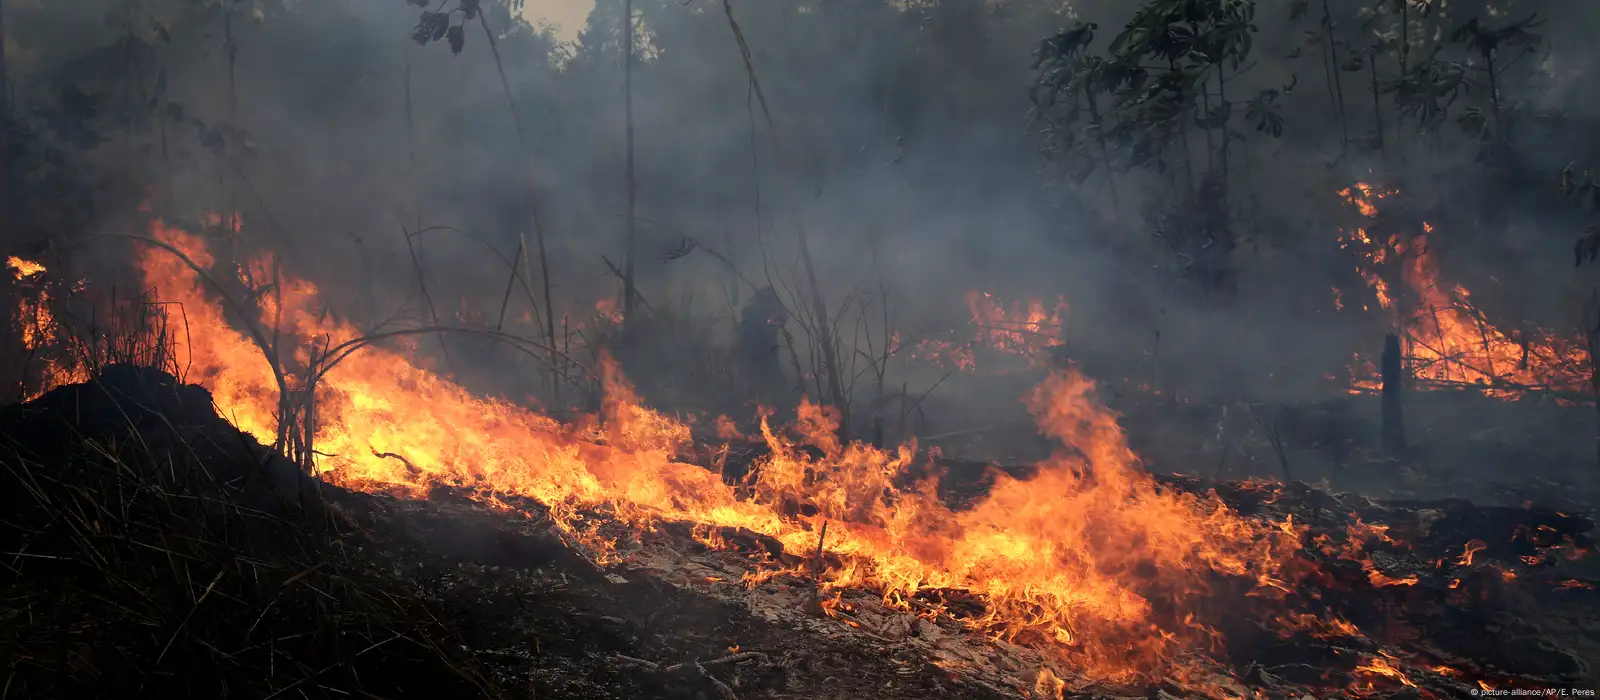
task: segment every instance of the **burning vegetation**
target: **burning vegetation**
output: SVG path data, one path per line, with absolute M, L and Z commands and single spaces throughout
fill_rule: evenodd
M 1505 681 L 1451 652 L 1418 647 L 1359 608 L 1381 598 L 1415 606 L 1429 595 L 1483 597 L 1485 580 L 1504 586 L 1559 559 L 1588 552 L 1584 521 L 1530 510 L 1516 526 L 1492 524 L 1501 546 L 1477 537 L 1441 550 L 1431 530 L 1443 513 L 1412 521 L 1365 501 L 1345 503 L 1263 482 L 1210 489 L 1198 482 L 1157 478 L 1130 449 L 1116 415 L 1097 401 L 1094 383 L 1073 370 L 1053 371 L 1025 400 L 1040 430 L 1059 444 L 1055 455 L 1020 471 L 995 474 L 983 491 L 959 508 L 942 498 L 939 471 L 915 443 L 885 448 L 841 440 L 835 411 L 803 401 L 792 427 L 761 420 L 751 441 L 725 416 L 714 421 L 723 445 L 698 445 L 692 423 L 646 407 L 608 356 L 599 361 L 603 395 L 598 414 L 560 419 L 502 400 L 479 397 L 415 361 L 413 344 L 384 344 L 385 332 L 365 333 L 327 314 L 314 284 L 279 273 L 236 323 L 216 279 L 226 279 L 226 268 L 201 237 L 158 222 L 137 260 L 145 288 L 183 311 L 186 335 L 160 337 L 166 364 L 208 391 L 219 415 L 261 442 L 296 457 L 296 467 L 335 487 L 408 499 L 462 499 L 488 511 L 545 522 L 588 568 L 681 579 L 682 536 L 714 557 L 693 565 L 709 573 L 681 584 L 717 596 L 808 586 L 813 610 L 851 630 L 879 629 L 896 615 L 934 625 L 918 638 L 952 634 L 1014 649 L 977 666 L 954 658 L 937 662 L 957 678 L 992 678 L 1038 697 L 1063 697 L 1091 686 L 1163 686 L 1217 697 L 1250 696 L 1244 682 L 1273 687 L 1339 688 L 1358 697 L 1402 687 L 1447 694 L 1470 683 Z M 1311 673 L 1235 669 L 1307 643 L 1320 645 L 1326 667 Z M 996 349 L 1038 347 L 1033 335 L 994 333 Z M 296 343 L 274 362 L 262 327 Z M 1534 585 L 1567 592 L 1593 584 L 1566 579 Z M 1052 318 L 1034 304 L 1025 322 L 1036 329 Z M 240 270 L 276 270 L 271 260 L 255 260 Z M 1021 664 L 1026 678 L 995 672 Z
M 1340 247 L 1356 258 L 1356 270 L 1379 309 L 1389 314 L 1392 326 L 1401 332 L 1407 372 L 1419 389 L 1471 388 L 1495 398 L 1514 399 L 1532 392 L 1545 392 L 1567 397 L 1582 396 L 1589 388 L 1588 351 L 1583 337 L 1565 337 L 1540 327 L 1503 330 L 1473 304 L 1468 288 L 1442 282 L 1437 258 L 1429 244 L 1436 234 L 1432 225 L 1388 204 L 1398 198 L 1400 191 L 1362 182 L 1341 190 L 1339 195 L 1363 221 L 1339 238 Z M 1349 368 L 1352 391 L 1373 391 L 1382 387 L 1376 363 L 1358 353 Z M 1333 298 L 1341 311 L 1352 297 L 1336 287 Z
M 1040 299 L 1014 301 L 1008 305 L 989 292 L 971 291 L 966 294 L 971 336 L 962 340 L 956 332 L 957 339 L 923 339 L 912 349 L 911 359 L 969 373 L 979 371 L 978 358 L 984 356 L 986 365 L 992 362 L 1003 370 L 1009 365 L 1004 358 L 1021 358 L 1029 369 L 1051 365 L 1048 350 L 1067 345 L 1072 310 L 1060 296 L 1052 305 Z
M 1475 282 L 1465 253 L 1517 229 L 1494 203 L 1419 204 L 1485 191 L 1534 200 L 1526 123 L 1564 128 L 1581 152 L 1596 119 L 1546 113 L 1573 56 L 1524 62 L 1546 45 L 1523 1 L 1365 3 L 1143 0 L 1097 45 L 1106 10 L 1084 2 L 598 3 L 576 42 L 534 22 L 521 0 L 355 3 L 113 1 L 104 6 L 106 44 L 81 55 L 37 39 L 84 13 L 0 0 L 0 220 L 18 232 L 0 239 L 0 379 L 13 401 L 0 410 L 0 696 L 635 698 L 671 700 L 1126 700 L 1430 700 L 1594 685 L 1600 648 L 1592 454 L 1600 400 L 1600 291 L 1580 326 L 1558 302 L 1521 321 L 1522 283 Z M 1560 190 L 1600 217 L 1600 183 L 1568 166 Z M 1600 256 L 1600 226 L 1575 248 L 1579 268 Z M 466 60 L 414 60 L 432 44 Z M 1028 109 L 1027 139 L 1002 135 Z M 618 193 L 592 181 L 613 162 Z M 1503 273 L 1535 275 L 1532 252 Z

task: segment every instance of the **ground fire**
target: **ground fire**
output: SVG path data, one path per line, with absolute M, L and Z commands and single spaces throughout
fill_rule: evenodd
M 780 577 L 816 577 L 824 613 L 839 618 L 849 606 L 841 595 L 868 592 L 887 608 L 936 617 L 952 615 L 951 601 L 928 607 L 926 600 L 970 600 L 979 607 L 959 617 L 967 630 L 1045 652 L 1050 664 L 1037 673 L 1035 694 L 1061 696 L 1061 677 L 1124 683 L 1174 678 L 1197 693 L 1229 695 L 1202 671 L 1229 646 L 1221 622 L 1241 612 L 1280 636 L 1364 639 L 1360 627 L 1305 595 L 1307 587 L 1338 587 L 1307 556 L 1350 562 L 1372 588 L 1417 586 L 1419 574 L 1387 572 L 1373 557 L 1409 546 L 1352 514 L 1340 537 L 1312 533 L 1294 517 L 1247 517 L 1215 495 L 1165 485 L 1141 468 L 1113 414 L 1095 401 L 1093 382 L 1071 371 L 1054 373 L 1026 399 L 1041 431 L 1058 442 L 1060 450 L 1026 476 L 1000 477 L 973 506 L 957 510 L 940 502 L 932 476 L 908 483 L 901 479 L 922 458 L 914 443 L 884 450 L 838 440 L 832 410 L 804 402 L 791 430 L 760 422 L 763 456 L 742 485 L 727 485 L 718 475 L 689 461 L 695 452 L 689 424 L 643 406 L 613 361 L 602 359 L 604 398 L 600 414 L 565 423 L 507 402 L 476 397 L 446 378 L 420 368 L 401 351 L 372 345 L 341 356 L 316 386 L 316 419 L 306 449 L 320 478 L 342 487 L 421 498 L 438 488 L 454 489 L 490 507 L 518 511 L 523 503 L 541 506 L 571 544 L 600 566 L 628 561 L 637 538 L 664 525 L 690 525 L 705 546 L 729 546 L 721 533 L 746 532 L 776 540 L 785 552 L 810 552 L 827 565 L 758 563 L 741 576 L 750 587 Z M 188 259 L 151 245 L 138 258 L 145 284 L 160 298 L 182 304 L 190 333 L 170 341 L 188 380 L 209 389 L 222 415 L 265 444 L 283 443 L 278 381 L 257 340 L 233 326 L 197 268 L 217 265 L 203 238 L 157 223 L 153 236 Z M 322 313 L 316 286 L 286 276 L 273 295 L 262 295 L 257 323 L 302 341 L 296 356 L 284 363 L 291 388 L 304 380 L 292 369 L 317 365 L 307 348 L 348 348 L 361 341 L 359 331 Z M 1390 682 L 1415 687 L 1389 650 L 1377 647 L 1354 666 L 1352 692 L 1366 692 Z M 1473 541 L 1444 568 L 1470 570 L 1484 543 Z M 1275 500 L 1278 486 L 1261 485 L 1259 493 Z M 737 431 L 722 417 L 718 431 L 730 436 Z M 1250 605 L 1228 611 L 1232 596 Z

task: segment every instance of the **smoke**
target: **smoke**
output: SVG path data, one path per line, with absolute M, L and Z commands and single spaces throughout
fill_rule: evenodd
M 1553 178 L 1570 161 L 1594 161 L 1595 101 L 1583 90 L 1592 60 L 1593 9 L 1552 1 L 1439 4 L 1456 21 L 1475 13 L 1497 22 L 1539 10 L 1546 44 L 1504 77 L 1503 98 L 1519 106 L 1519 173 L 1489 172 L 1450 123 L 1430 137 L 1394 117 L 1392 96 L 1372 107 L 1368 71 L 1334 71 L 1345 94 L 1340 128 L 1314 20 L 1290 18 L 1291 4 L 1262 3 L 1252 56 L 1227 89 L 1241 103 L 1266 89 L 1293 87 L 1280 101 L 1285 133 L 1274 139 L 1242 114 L 1235 116 L 1231 193 L 1240 293 L 1225 304 L 1200 291 L 1153 232 L 1153 217 L 1172 206 L 1171 172 L 1118 175 L 1115 201 L 1103 169 L 1072 186 L 1039 152 L 1042 136 L 1026 122 L 1033 52 L 1045 36 L 1080 20 L 1100 23 L 1099 52 L 1137 9 L 1123 2 L 732 2 L 778 131 L 770 135 L 720 2 L 638 0 L 641 60 L 634 77 L 640 289 L 648 304 L 723 319 L 704 333 L 726 344 L 732 312 L 751 293 L 709 254 L 662 260 L 687 238 L 729 259 L 754 286 L 796 284 L 798 226 L 812 235 L 823 285 L 835 310 L 888 288 L 899 330 L 908 335 L 954 328 L 966 321 L 965 292 L 979 288 L 1009 298 L 1064 296 L 1073 307 L 1075 353 L 1097 373 L 1116 380 L 1157 372 L 1189 394 L 1306 395 L 1353 351 L 1372 352 L 1381 340 L 1370 324 L 1336 314 L 1329 291 L 1352 273 L 1334 243 L 1345 216 L 1333 192 L 1354 179 L 1397 174 L 1443 211 L 1474 210 L 1441 225 L 1445 274 L 1476 283 L 1494 276 L 1498 314 L 1575 325 L 1569 239 L 1582 229 L 1580 217 L 1553 203 Z M 118 109 L 162 106 L 101 144 L 98 154 L 143 153 L 118 160 L 181 212 L 239 210 L 263 246 L 284 252 L 353 317 L 382 316 L 414 292 L 412 248 L 423 262 L 437 306 L 495 317 L 506 285 L 505 259 L 533 237 L 530 192 L 547 228 L 554 293 L 563 311 L 579 314 L 616 295 L 626 227 L 620 0 L 599 0 L 573 43 L 486 0 L 485 19 L 497 36 L 498 64 L 477 21 L 467 21 L 461 55 L 408 38 L 421 10 L 398 0 L 197 3 L 138 0 L 32 3 L 12 0 L 8 24 L 18 102 L 61 110 L 60 85 L 81 85 L 101 102 L 97 123 L 113 132 Z M 1388 30 L 1366 10 L 1338 7 L 1335 15 L 1345 56 L 1368 55 Z M 196 124 L 235 124 L 249 134 L 224 146 L 241 162 L 236 172 L 210 150 Z M 1379 130 L 1389 144 L 1419 139 L 1405 160 L 1341 145 Z M 135 63 L 104 53 L 131 35 L 151 48 Z M 938 371 L 905 369 L 889 383 L 935 381 Z M 1015 407 L 1017 397 L 948 396 Z M 518 138 L 500 69 L 527 142 Z M 519 291 L 511 315 L 528 311 Z M 1477 85 L 1462 100 L 1483 101 Z M 1398 69 L 1380 62 L 1383 81 Z

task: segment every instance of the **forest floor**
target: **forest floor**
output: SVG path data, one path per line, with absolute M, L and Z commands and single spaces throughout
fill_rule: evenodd
M 1035 679 L 1049 662 L 1038 650 L 992 640 L 964 630 L 959 591 L 946 591 L 926 606 L 958 612 L 916 615 L 889 608 L 867 590 L 843 595 L 822 615 L 809 580 L 783 575 L 750 586 L 740 580 L 757 559 L 797 558 L 749 533 L 723 533 L 733 546 L 711 551 L 685 528 L 668 524 L 632 543 L 620 561 L 600 568 L 566 545 L 537 504 L 512 502 L 493 508 L 442 488 L 423 500 L 350 492 L 312 481 L 216 416 L 208 394 L 158 373 L 116 367 L 92 383 L 59 389 L 33 402 L 0 410 L 0 507 L 0 601 L 1 696 L 239 697 L 817 698 L 1037 698 Z M 1468 697 L 1477 680 L 1505 687 L 1593 688 L 1600 659 L 1600 598 L 1592 559 L 1569 563 L 1553 553 L 1591 550 L 1588 519 L 1544 509 L 1481 507 L 1458 501 L 1386 504 L 1307 489 L 1169 477 L 1170 488 L 1217 491 L 1241 513 L 1278 517 L 1291 513 L 1326 533 L 1347 533 L 1355 516 L 1412 534 L 1412 553 L 1382 562 L 1386 575 L 1417 577 L 1424 585 L 1358 591 L 1338 601 L 1340 615 L 1409 645 L 1402 680 L 1365 676 L 1356 666 L 1381 647 L 1362 634 L 1341 640 L 1275 639 L 1229 630 L 1235 668 L 1217 667 L 1214 693 L 1292 698 L 1314 696 Z M 1193 690 L 1175 681 L 1118 688 L 1081 681 L 1057 666 L 1066 697 L 1182 697 Z M 1474 538 L 1491 542 L 1474 569 L 1442 565 Z M 950 461 L 948 470 L 978 487 L 983 464 Z M 1471 606 L 1452 596 L 1449 580 L 1473 594 Z M 1544 539 L 1516 540 L 1523 530 L 1555 533 Z

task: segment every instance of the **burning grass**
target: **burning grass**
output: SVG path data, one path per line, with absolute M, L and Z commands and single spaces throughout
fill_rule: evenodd
M 791 552 L 816 548 L 823 523 L 832 524 L 823 546 L 847 562 L 821 574 L 827 589 L 869 588 L 888 600 L 907 599 L 929 588 L 965 590 L 988 606 L 969 626 L 998 637 L 1052 646 L 1084 675 L 1109 680 L 1134 680 L 1170 672 L 1181 648 L 1212 645 L 1204 608 L 1218 576 L 1270 589 L 1282 587 L 1283 568 L 1299 545 L 1293 523 L 1264 523 L 1239 517 L 1214 498 L 1162 490 L 1141 470 L 1112 415 L 1092 399 L 1092 382 L 1073 374 L 1054 377 L 1029 400 L 1042 428 L 1065 447 L 1028 481 L 1002 480 L 980 504 L 957 513 L 936 500 L 931 484 L 904 486 L 895 480 L 913 464 L 914 445 L 886 451 L 833 439 L 836 416 L 804 406 L 796 438 L 764 427 L 770 457 L 751 472 L 750 499 L 684 458 L 692 446 L 687 425 L 641 405 L 612 363 L 604 366 L 605 397 L 600 415 L 566 424 L 506 402 L 479 398 L 392 350 L 372 346 L 324 372 L 316 389 L 315 470 L 328 482 L 359 490 L 421 495 L 438 486 L 457 488 L 489 504 L 527 498 L 544 506 L 566 534 L 602 563 L 619 557 L 617 538 L 594 528 L 593 511 L 642 531 L 667 522 L 746 530 L 773 538 Z M 193 268 L 169 253 L 152 247 L 140 258 L 146 284 L 162 299 L 181 302 L 193 333 L 177 352 L 195 380 L 212 392 L 223 414 L 265 443 L 279 433 L 275 376 L 259 358 L 259 345 L 233 329 Z M 286 277 L 263 302 L 256 322 L 321 348 L 356 343 L 358 331 L 322 315 L 314 286 Z M 200 238 L 158 225 L 156 237 L 205 269 L 215 265 Z M 296 363 L 315 364 L 304 350 Z
M 1332 599 L 1424 587 L 1422 572 L 1384 562 L 1398 545 L 1382 530 L 1356 521 L 1329 523 L 1320 504 L 1311 513 L 1242 506 L 1194 483 L 1179 487 L 1151 476 L 1129 448 L 1115 415 L 1094 400 L 1094 383 L 1071 372 L 1054 374 L 1026 399 L 1041 430 L 1061 445 L 1056 454 L 1026 471 L 1000 475 L 969 505 L 956 509 L 938 497 L 939 486 L 913 443 L 886 450 L 838 440 L 836 414 L 806 403 L 788 431 L 761 422 L 759 457 L 732 486 L 699 464 L 688 423 L 643 406 L 613 362 L 601 362 L 603 400 L 597 415 L 561 421 L 508 402 L 481 398 L 326 314 L 311 283 L 285 276 L 232 319 L 214 299 L 210 279 L 230 277 L 198 237 L 157 224 L 154 245 L 138 259 L 147 288 L 183 309 L 186 335 L 163 337 L 174 359 L 241 431 L 301 455 L 301 467 L 339 488 L 416 498 L 448 494 L 514 517 L 549 523 L 557 538 L 599 567 L 634 565 L 660 533 L 682 531 L 712 551 L 739 551 L 745 539 L 768 543 L 750 569 L 703 576 L 710 583 L 808 581 L 812 606 L 854 628 L 866 600 L 886 611 L 950 624 L 1039 656 L 1029 682 L 1049 690 L 1069 676 L 1075 683 L 1154 684 L 1224 697 L 1236 681 L 1218 682 L 1217 663 L 1243 665 L 1277 637 L 1357 638 L 1365 652 L 1351 657 L 1347 671 L 1388 684 L 1389 651 L 1360 635 L 1365 627 Z M 218 549 L 193 554 L 179 589 L 194 611 L 224 584 L 270 586 L 228 592 L 230 601 L 290 590 L 329 570 L 333 541 L 313 529 L 297 565 L 258 572 Z M 262 362 L 262 327 L 300 344 L 279 366 Z M 370 632 L 365 644 L 412 641 L 419 650 L 446 647 L 416 643 L 422 628 Z M 227 649 L 258 651 L 247 638 L 200 646 L 219 650 L 208 663 L 233 663 Z M 358 573 L 317 580 L 356 601 Z M 396 596 L 362 597 L 352 608 L 373 615 Z M 302 496 L 306 485 L 292 468 L 281 472 Z M 299 670 L 316 678 L 356 662 L 321 670 L 309 663 Z M 254 338 L 235 329 L 240 321 L 255 327 Z M 396 339 L 428 329 L 401 329 Z M 280 425 L 286 415 L 304 427 Z

